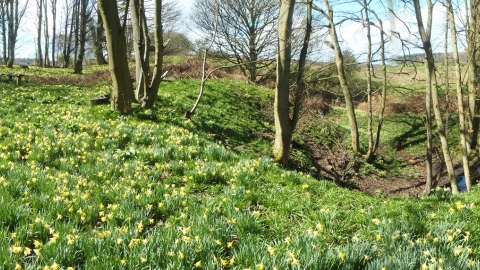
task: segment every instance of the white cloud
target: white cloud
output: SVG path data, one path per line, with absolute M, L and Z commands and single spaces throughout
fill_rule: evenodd
M 361 23 L 353 22 L 338 28 L 339 36 L 342 40 L 342 47 L 353 51 L 356 55 L 366 54 L 367 48 L 367 30 Z M 399 33 L 402 39 L 405 39 L 420 46 L 422 45 L 419 39 L 418 30 L 415 14 L 410 10 L 403 9 L 395 12 L 400 19 L 396 18 L 396 27 L 395 31 Z M 439 4 L 434 6 L 433 15 L 432 35 L 431 39 L 433 48 L 435 52 L 443 53 L 444 47 L 445 23 L 445 8 Z M 391 55 L 399 55 L 402 53 L 399 41 L 387 44 L 387 49 Z M 465 10 L 459 10 L 456 15 L 456 20 L 457 30 L 463 28 L 462 24 L 465 19 Z M 372 39 L 372 43 L 378 44 L 380 40 L 380 34 L 377 28 L 371 27 Z M 391 25 L 389 20 L 383 20 L 383 25 L 385 32 L 391 34 Z M 420 53 L 423 51 L 417 48 L 413 45 L 408 45 L 412 53 Z M 426 9 L 422 9 L 422 16 L 426 25 L 426 19 L 428 15 Z M 377 49 L 379 45 L 374 45 Z M 461 50 L 464 48 L 458 48 Z

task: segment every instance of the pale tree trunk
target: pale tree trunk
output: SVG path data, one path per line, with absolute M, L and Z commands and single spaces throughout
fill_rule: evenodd
M 2 34 L 3 52 L 2 56 L 3 60 L 3 64 L 7 64 L 8 57 L 7 55 L 8 51 L 7 46 L 7 38 L 8 36 L 6 24 L 5 22 L 8 21 L 4 18 L 7 18 L 7 7 L 5 2 L 0 2 L 1 8 L 1 15 L 3 19 L 1 20 Z M 41 1 L 43 0 L 39 0 Z
M 79 3 L 83 0 L 75 0 L 73 17 L 74 19 L 74 46 L 73 51 L 74 49 L 74 69 L 76 68 L 76 64 L 78 60 L 78 56 L 79 40 L 80 32 L 79 34 L 80 28 L 80 15 L 81 3 Z
M 164 49 L 162 21 L 162 0 L 156 0 L 155 3 L 155 25 L 154 29 L 155 35 L 155 64 L 153 73 L 152 77 L 152 81 L 146 93 L 146 96 L 141 105 L 145 108 L 153 108 L 157 99 L 160 85 L 162 78 L 162 70 Z
M 56 66 L 55 56 L 56 42 L 56 20 L 57 0 L 51 0 L 51 4 L 52 20 L 53 25 L 52 28 L 52 66 Z
M 133 39 L 135 55 L 137 87 L 135 93 L 136 99 L 141 102 L 143 108 L 153 108 L 157 99 L 161 80 L 162 80 L 162 71 L 164 44 L 163 44 L 162 11 L 162 1 L 158 0 L 154 2 L 154 24 L 155 46 L 155 64 L 151 80 L 149 80 L 150 65 L 149 67 L 150 45 L 150 41 L 146 19 L 144 0 L 131 0 L 130 4 L 132 16 Z
M 449 25 L 450 23 L 449 16 L 446 16 L 445 30 L 444 53 L 445 57 L 444 58 L 444 64 L 445 74 L 444 72 L 445 80 L 445 91 L 446 113 L 446 126 L 445 132 L 448 136 L 448 127 L 450 111 L 450 84 L 449 75 L 450 77 L 449 70 L 449 55 L 448 46 L 450 41 L 449 38 Z
M 109 59 L 109 64 L 112 76 L 113 90 L 111 102 L 112 102 L 112 109 L 118 111 L 123 114 L 132 114 L 132 103 L 134 100 L 134 92 L 132 88 L 132 83 L 130 79 L 130 75 L 128 65 L 125 30 L 120 23 L 116 0 L 98 0 L 100 10 L 105 27 Z
M 144 0 L 130 0 L 131 19 L 132 23 L 133 46 L 135 55 L 136 73 L 136 79 L 137 85 L 136 89 L 135 94 L 137 101 L 141 101 L 145 96 L 147 91 L 149 67 L 148 65 L 149 53 L 149 47 L 150 43 L 148 35 L 144 35 L 145 30 L 146 26 L 146 18 L 145 13 Z
M 6 12 L 8 24 L 8 56 L 7 67 L 13 67 L 15 56 L 15 49 L 17 40 L 18 32 L 19 27 L 24 14 L 28 4 L 28 1 L 26 1 L 24 6 L 22 7 L 19 6 L 19 0 L 11 0 L 6 3 Z
M 371 11 L 374 16 L 375 16 L 377 20 L 379 25 L 378 25 L 380 33 L 381 58 L 382 70 L 382 89 L 381 93 L 382 97 L 381 101 L 380 112 L 378 118 L 377 128 L 373 150 L 373 154 L 377 152 L 379 147 L 381 131 L 383 125 L 385 109 L 386 105 L 387 85 L 387 74 L 385 54 L 385 43 L 384 30 L 382 20 L 378 17 L 374 11 Z
M 87 13 L 88 0 L 81 0 L 80 9 L 81 7 L 80 16 L 80 27 L 79 32 L 80 30 L 79 43 L 79 48 L 78 57 L 75 64 L 75 74 L 82 74 L 83 72 L 83 63 L 85 51 L 87 20 L 88 20 Z
M 108 64 L 106 60 L 103 52 L 104 48 L 103 47 L 104 37 L 105 31 L 104 33 L 103 21 L 99 11 L 97 11 L 97 21 L 96 28 L 94 32 L 95 36 L 94 48 L 97 65 L 104 65 Z
M 298 72 L 296 80 L 296 87 L 293 94 L 293 103 L 294 105 L 292 119 L 292 126 L 293 130 L 295 129 L 299 119 L 300 115 L 300 110 L 306 95 L 306 86 L 304 78 L 306 65 L 306 60 L 312 31 L 313 27 L 312 22 L 313 17 L 312 13 L 313 5 L 313 0 L 306 0 L 307 8 L 307 16 L 305 36 L 300 54 L 298 65 Z
M 49 37 L 48 18 L 48 4 L 47 0 L 43 0 L 44 2 L 44 12 L 45 16 L 44 25 L 44 45 L 45 49 L 44 62 L 45 67 L 49 67 L 50 66 L 49 53 Z
M 63 67 L 65 68 L 69 68 L 70 66 L 70 55 L 72 51 L 72 40 L 74 32 L 74 28 L 75 16 L 76 12 L 75 10 L 77 6 L 76 3 L 77 0 L 72 0 L 72 2 L 68 2 L 73 6 L 73 9 L 70 14 L 70 10 L 71 9 L 67 8 L 66 13 L 65 25 L 64 25 L 66 41 L 65 40 L 63 51 L 63 57 L 65 62 Z M 70 28 L 68 28 L 69 23 L 68 22 L 70 18 Z
M 273 152 L 275 161 L 281 163 L 286 167 L 288 164 L 288 158 L 293 131 L 293 124 L 289 115 L 289 86 L 290 88 L 289 80 L 291 68 L 291 57 L 293 13 L 295 4 L 295 0 L 282 0 L 281 3 L 278 27 L 278 35 L 279 41 L 278 45 L 277 64 L 276 92 L 274 106 L 275 130 L 276 134 L 274 148 Z
M 369 116 L 368 120 L 369 142 L 369 148 L 366 157 L 366 161 L 370 163 L 373 162 L 376 153 L 377 153 L 379 146 L 381 134 L 381 130 L 383 125 L 386 102 L 387 86 L 387 77 L 385 55 L 385 47 L 384 30 L 382 21 L 373 10 L 370 10 L 367 1 L 364 0 L 363 4 L 365 11 L 365 19 L 367 26 L 368 53 L 367 58 L 367 85 L 368 107 L 368 112 Z M 380 47 L 382 70 L 382 84 L 381 99 L 380 112 L 379 112 L 376 132 L 374 135 L 373 128 L 372 92 L 372 67 L 371 63 L 372 55 L 371 30 L 371 25 L 375 25 L 369 20 L 369 13 L 373 14 L 377 20 L 379 32 L 380 32 Z
M 446 3 L 447 3 L 448 13 L 451 22 L 451 31 L 453 52 L 453 56 L 455 65 L 456 81 L 457 96 L 458 108 L 459 121 L 460 129 L 460 134 L 462 153 L 462 160 L 466 185 L 469 192 L 471 189 L 471 184 L 469 163 L 468 156 L 468 150 L 466 137 L 467 135 L 465 115 L 465 112 L 463 104 L 463 96 L 461 74 L 461 69 L 459 59 L 457 40 L 457 34 L 454 15 L 451 0 L 447 0 Z
M 374 159 L 374 145 L 373 124 L 373 120 L 372 97 L 372 67 L 371 63 L 372 53 L 371 30 L 368 5 L 366 0 L 364 0 L 363 4 L 365 12 L 365 19 L 367 30 L 367 79 L 367 93 L 368 115 L 368 149 L 367 153 L 365 157 L 366 162 L 371 163 Z
M 451 157 L 449 150 L 449 144 L 445 133 L 445 129 L 439 105 L 439 103 L 435 65 L 430 37 L 431 36 L 433 5 L 431 0 L 427 0 L 428 8 L 427 29 L 424 28 L 419 0 L 413 0 L 415 10 L 418 29 L 421 37 L 426 58 L 425 68 L 426 74 L 426 97 L 427 103 L 429 99 L 430 94 L 433 105 L 433 109 L 437 125 L 437 130 L 440 140 L 445 163 L 452 190 L 452 194 L 458 194 L 458 187 Z M 429 103 L 426 104 L 427 110 L 430 106 Z
M 18 6 L 18 2 L 10 1 L 12 2 L 7 2 L 7 6 L 8 26 L 8 56 L 7 67 L 13 68 L 15 51 L 15 47 L 16 33 L 14 32 L 15 20 L 16 16 L 15 15 L 15 6 Z
M 333 9 L 330 5 L 328 0 L 324 0 L 325 5 L 327 9 L 328 13 L 324 13 L 324 16 L 328 19 L 329 23 L 329 29 L 334 51 L 335 51 L 336 64 L 340 85 L 344 95 L 347 113 L 349 120 L 351 132 L 351 145 L 354 152 L 360 152 L 360 144 L 357 121 L 356 118 L 353 101 L 352 99 L 350 90 L 346 79 L 345 68 L 343 59 L 343 55 L 339 43 L 336 28 L 334 21 Z
M 205 84 L 207 80 L 212 71 L 210 71 L 210 73 L 207 73 L 207 58 L 208 52 L 213 45 L 215 39 L 217 34 L 218 28 L 218 22 L 219 24 L 218 17 L 220 12 L 219 10 L 219 6 L 218 1 L 214 0 L 215 7 L 215 11 L 214 28 L 213 35 L 209 38 L 210 42 L 204 49 L 203 58 L 202 73 L 202 77 L 199 94 L 195 103 L 191 110 L 185 112 L 185 118 L 187 119 L 191 119 L 191 118 L 194 114 L 203 96 L 204 91 L 205 87 Z
M 137 88 L 135 92 L 136 99 L 140 100 L 141 97 L 139 95 L 140 91 L 138 90 L 143 88 L 144 81 L 141 78 L 142 70 L 143 70 L 142 66 L 142 62 L 143 52 L 144 47 L 142 44 L 142 32 L 140 26 L 140 17 L 139 4 L 140 6 L 139 0 L 130 0 L 131 23 L 132 25 L 132 36 L 133 46 L 135 58 L 135 66 L 136 74 L 135 79 L 137 84 Z
M 37 32 L 37 56 L 36 63 L 38 67 L 42 67 L 43 65 L 43 61 L 42 46 L 41 42 L 42 30 L 43 10 L 43 0 L 36 0 L 37 2 L 37 15 L 38 19 Z
M 479 114 L 480 108 L 479 100 L 480 92 L 478 88 L 478 58 L 478 42 L 479 36 L 477 32 L 478 30 L 478 25 L 479 0 L 470 0 L 470 19 L 468 23 L 468 70 L 469 112 L 467 115 L 468 122 L 470 127 L 467 139 L 467 143 L 469 144 L 469 150 L 473 150 L 477 148 L 478 144 L 478 139 L 480 124 Z

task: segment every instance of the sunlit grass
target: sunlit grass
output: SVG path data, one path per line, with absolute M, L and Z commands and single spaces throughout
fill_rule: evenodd
M 307 175 L 278 168 L 267 155 L 269 143 L 263 142 L 258 134 L 272 130 L 272 123 L 260 111 L 263 104 L 272 100 L 271 91 L 232 81 L 211 82 L 193 121 L 184 121 L 183 114 L 195 100 L 198 82 L 188 80 L 164 83 L 158 110 L 140 111 L 134 116 L 124 117 L 110 111 L 109 106 L 89 106 L 89 98 L 108 91 L 108 85 L 91 88 L 64 85 L 56 86 L 0 84 L 0 269 L 9 269 L 315 269 L 431 269 L 456 269 L 475 268 L 478 261 L 478 191 L 455 197 L 443 189 L 428 198 L 382 200 L 342 189 L 329 182 L 316 180 Z M 213 132 L 226 137 L 227 147 L 210 136 Z M 264 150 L 265 154 L 251 154 L 256 149 Z M 252 141 L 258 145 L 249 147 Z

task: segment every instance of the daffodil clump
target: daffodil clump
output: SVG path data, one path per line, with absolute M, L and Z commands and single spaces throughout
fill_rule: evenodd
M 307 174 L 280 169 L 269 158 L 253 156 L 239 146 L 236 152 L 196 130 L 203 124 L 184 120 L 169 113 L 178 101 L 178 96 L 163 88 L 162 101 L 167 108 L 156 111 L 144 111 L 135 116 L 123 117 L 111 112 L 109 107 L 89 106 L 88 99 L 99 94 L 97 89 L 68 86 L 44 86 L 25 83 L 25 86 L 1 85 L 0 132 L 0 269 L 365 269 L 462 269 L 478 267 L 478 218 L 475 197 L 429 198 L 417 201 L 401 200 L 383 201 L 361 194 L 343 190 L 328 182 L 315 180 Z M 250 137 L 251 131 L 239 130 Z M 240 128 L 243 123 L 229 123 Z M 215 125 L 207 120 L 204 126 Z M 234 92 L 224 92 L 225 97 Z

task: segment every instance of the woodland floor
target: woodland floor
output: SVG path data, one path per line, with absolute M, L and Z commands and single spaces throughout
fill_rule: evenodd
M 404 159 L 405 163 L 412 167 L 419 172 L 419 176 L 414 177 L 402 176 L 397 176 L 387 175 L 383 176 L 374 174 L 355 176 L 350 179 L 342 181 L 343 180 L 338 180 L 340 185 L 344 185 L 353 189 L 379 197 L 394 197 L 398 196 L 407 197 L 419 197 L 425 195 L 426 172 L 425 165 L 425 160 L 414 160 L 408 153 L 397 152 L 400 158 Z M 449 186 L 449 181 L 444 171 L 441 176 L 433 183 L 433 187 L 445 187 Z
M 344 187 L 373 195 L 379 197 L 390 197 L 394 196 L 417 197 L 424 195 L 425 185 L 425 160 L 417 160 L 405 151 L 399 151 L 396 158 L 404 160 L 402 170 L 415 172 L 411 177 L 407 175 L 395 176 L 387 172 L 382 175 L 373 173 L 366 175 L 358 172 L 355 163 L 355 157 L 343 146 L 333 149 L 329 149 L 316 143 L 310 138 L 304 134 L 300 134 L 305 143 L 300 145 L 293 140 L 293 149 L 298 149 L 310 153 L 312 161 L 317 171 L 316 179 L 328 179 Z M 424 101 L 417 96 L 405 96 L 399 97 L 389 96 L 385 114 L 402 114 L 409 113 L 418 114 L 423 113 Z M 169 75 L 174 79 L 189 78 L 200 78 L 201 62 L 190 58 L 186 63 L 168 66 L 166 69 L 170 71 Z M 418 74 L 398 73 L 393 76 L 394 80 L 401 82 L 421 79 Z M 227 77 L 235 79 L 244 78 L 239 74 L 232 74 L 219 70 L 214 73 L 214 78 L 223 78 Z M 433 185 L 441 187 L 448 185 L 448 178 L 444 175 Z M 378 114 L 380 102 L 379 97 L 374 97 L 374 113 Z M 263 114 L 273 119 L 273 108 L 264 108 Z M 271 140 L 275 139 L 273 133 L 260 135 Z M 299 125 L 318 125 L 307 120 Z M 357 109 L 366 110 L 366 104 L 359 104 Z M 323 110 L 317 107 L 315 111 Z M 301 170 L 301 165 L 295 167 Z M 209 65 L 210 70 L 214 67 Z
M 397 158 L 402 160 L 403 171 L 415 171 L 413 176 L 403 175 L 392 175 L 387 171 L 383 174 L 374 173 L 363 174 L 356 168 L 355 157 L 343 145 L 337 149 L 330 149 L 320 146 L 307 136 L 300 134 L 305 143 L 300 145 L 293 141 L 293 147 L 310 153 L 313 163 L 317 170 L 316 179 L 328 179 L 343 187 L 380 197 L 417 197 L 425 195 L 425 158 L 416 159 L 404 150 L 397 152 Z M 389 97 L 385 115 L 411 113 L 416 114 L 423 113 L 423 100 L 417 96 L 409 96 L 405 97 Z M 189 78 L 200 78 L 200 62 L 190 58 L 185 64 L 166 66 L 170 71 L 169 75 L 174 79 Z M 450 184 L 444 170 L 442 174 L 434 183 L 434 187 L 445 187 Z M 95 77 L 88 80 L 93 84 L 99 81 L 111 79 L 108 72 L 96 73 Z M 230 74 L 220 70 L 214 73 L 215 78 L 227 78 L 238 79 L 241 75 Z M 378 113 L 380 101 L 379 97 L 373 97 L 374 113 Z M 400 81 L 412 81 L 411 75 L 398 75 L 396 79 Z M 273 108 L 264 108 L 264 114 L 273 118 Z M 274 133 L 260 135 L 273 140 Z M 357 109 L 366 110 L 366 104 L 360 103 Z M 308 122 L 299 123 L 299 125 L 319 124 Z M 81 80 L 78 84 L 84 85 L 85 81 Z M 47 83 L 43 81 L 36 83 Z
M 388 169 L 384 169 L 382 173 L 363 173 L 354 159 L 360 159 L 363 157 L 354 157 L 345 145 L 349 142 L 344 142 L 334 149 L 329 149 L 325 146 L 321 146 L 313 139 L 304 134 L 300 134 L 305 143 L 304 145 L 300 145 L 293 142 L 293 148 L 301 149 L 311 153 L 312 159 L 317 170 L 316 178 L 321 179 L 328 179 L 342 186 L 350 189 L 380 197 L 419 197 L 425 195 L 426 173 L 425 162 L 425 157 L 418 158 L 404 150 L 397 151 L 395 155 L 396 162 L 401 166 L 400 171 L 404 172 L 403 174 L 395 173 L 391 173 Z M 389 98 L 385 114 L 418 114 L 423 113 L 422 107 L 423 105 L 422 97 L 411 96 L 403 99 L 395 98 Z M 434 157 L 433 166 L 434 179 L 432 188 L 439 187 L 450 187 L 449 180 L 445 169 L 440 169 L 440 162 L 438 157 Z M 379 97 L 374 97 L 373 102 L 373 112 L 378 114 L 380 103 Z M 300 120 L 299 125 L 318 125 L 318 123 L 313 122 L 306 117 L 305 120 Z M 461 164 L 458 162 L 454 164 L 456 171 L 456 175 L 462 173 Z M 366 104 L 359 104 L 356 110 L 366 110 Z
M 368 174 L 356 173 L 355 165 L 349 165 L 353 159 L 352 155 L 346 152 L 342 149 L 331 151 L 322 147 L 323 148 L 309 148 L 313 155 L 318 173 L 316 176 L 319 179 L 328 179 L 346 188 L 365 193 L 378 197 L 419 197 L 425 195 L 426 172 L 424 159 L 414 159 L 413 156 L 403 151 L 397 152 L 397 158 L 404 160 L 403 164 L 405 170 L 412 170 L 416 172 L 416 176 L 397 176 L 389 174 L 388 171 L 383 175 L 375 173 Z M 445 187 L 449 186 L 449 181 L 444 170 L 442 175 L 434 180 L 434 187 Z M 344 172 L 349 170 L 349 174 Z

